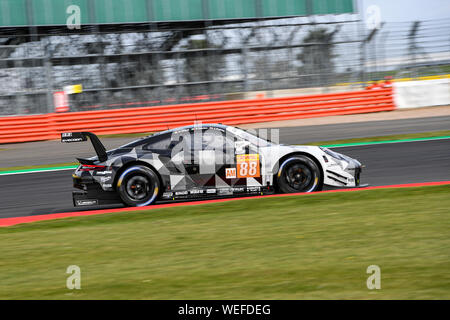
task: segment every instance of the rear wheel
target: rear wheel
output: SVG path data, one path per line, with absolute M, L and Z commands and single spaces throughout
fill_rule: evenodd
M 297 155 L 298 156 L 293 156 L 283 161 L 280 166 L 277 176 L 277 180 L 279 191 L 286 193 L 309 192 L 320 191 L 322 188 L 322 177 L 321 170 L 315 162 L 307 156 Z
M 144 166 L 132 166 L 121 173 L 117 183 L 117 191 L 123 203 L 129 206 L 144 206 L 152 204 L 157 198 L 160 186 L 159 178 L 153 170 Z

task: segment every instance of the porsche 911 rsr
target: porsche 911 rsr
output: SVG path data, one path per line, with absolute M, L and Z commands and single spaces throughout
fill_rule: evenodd
M 89 132 L 69 132 L 61 134 L 61 142 L 73 142 L 86 141 L 89 137 L 98 156 L 86 159 L 77 158 L 80 164 L 73 174 L 73 184 L 79 191 L 73 191 L 73 202 L 75 206 L 84 206 L 117 203 L 121 202 L 128 206 L 145 206 L 160 201 L 169 201 L 247 195 L 260 195 L 278 193 L 292 193 L 321 191 L 323 186 L 340 187 L 360 187 L 361 164 L 356 160 L 323 147 L 309 146 L 281 145 L 268 141 L 241 129 L 219 124 L 201 124 L 172 129 L 141 138 L 118 148 L 107 151 L 96 135 Z

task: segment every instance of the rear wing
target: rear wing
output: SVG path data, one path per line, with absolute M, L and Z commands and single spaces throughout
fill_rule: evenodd
M 88 132 L 69 132 L 65 133 L 61 133 L 61 142 L 69 143 L 87 141 L 88 136 L 93 146 L 98 157 L 99 161 L 103 162 L 107 160 L 107 157 L 106 150 L 104 146 L 99 139 L 94 133 Z

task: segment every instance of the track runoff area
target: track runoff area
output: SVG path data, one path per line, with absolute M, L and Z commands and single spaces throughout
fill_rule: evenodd
M 403 188 L 436 185 L 450 185 L 450 137 L 440 137 L 438 138 L 431 138 L 369 142 L 326 146 L 332 148 L 339 148 L 344 153 L 361 161 L 366 167 L 362 174 L 362 182 L 371 186 L 364 188 L 341 189 L 320 191 L 320 193 L 341 192 L 387 188 Z M 282 194 L 262 196 L 251 196 L 236 198 L 229 198 L 210 200 L 156 204 L 144 207 L 125 207 L 102 209 L 95 208 L 83 211 L 76 211 L 65 208 L 60 210 L 53 208 L 44 214 L 45 208 L 41 208 L 39 215 L 34 212 L 27 213 L 23 212 L 13 216 L 9 215 L 5 218 L 0 218 L 0 226 L 5 227 L 25 223 L 63 218 L 96 215 L 110 213 L 140 211 L 170 207 L 199 205 L 209 203 L 271 197 L 309 196 L 305 193 L 297 194 Z M 18 178 L 17 175 L 31 176 L 35 179 L 41 179 L 41 175 L 57 175 L 61 177 L 65 176 L 68 170 L 73 170 L 73 166 L 55 168 L 45 168 L 36 170 L 6 171 L 0 173 L 0 182 L 5 179 Z M 61 189 L 67 188 L 66 184 L 70 184 L 70 180 L 56 178 L 55 184 L 61 183 Z M 14 207 L 9 204 L 9 210 L 14 211 Z M 40 193 L 38 188 L 35 192 Z

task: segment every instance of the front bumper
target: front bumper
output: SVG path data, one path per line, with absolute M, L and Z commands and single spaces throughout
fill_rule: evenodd
M 351 159 L 346 159 L 346 165 L 343 166 L 342 163 L 334 163 L 325 168 L 324 184 L 335 187 L 359 187 L 361 184 L 361 177 L 362 165 L 358 161 Z

